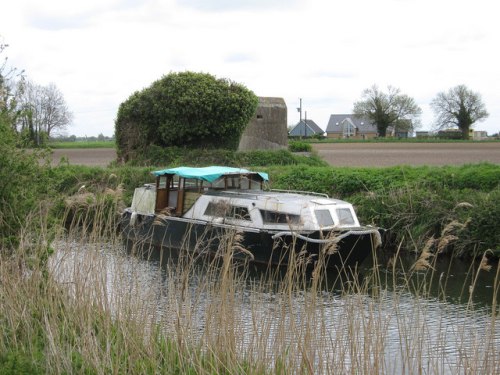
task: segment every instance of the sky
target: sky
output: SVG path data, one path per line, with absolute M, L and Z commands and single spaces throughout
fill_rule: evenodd
M 421 130 L 432 130 L 435 116 L 429 104 L 436 95 L 461 84 L 480 94 L 490 115 L 486 120 L 475 125 L 475 129 L 488 131 L 490 135 L 500 131 L 500 25 L 495 0 L 343 0 L 84 0 L 15 0 L 3 6 L 0 13 L 0 41 L 9 45 L 2 55 L 7 57 L 9 65 L 24 70 L 27 78 L 39 85 L 56 84 L 75 118 L 65 133 L 80 136 L 114 135 L 114 123 L 119 105 L 131 95 L 171 72 L 191 71 L 207 73 L 243 84 L 257 95 L 284 98 L 288 109 L 288 126 L 299 122 L 299 99 L 302 98 L 302 112 L 325 130 L 331 114 L 352 113 L 353 104 L 362 98 L 362 91 L 376 84 L 383 91 L 390 85 L 413 98 L 422 110 Z

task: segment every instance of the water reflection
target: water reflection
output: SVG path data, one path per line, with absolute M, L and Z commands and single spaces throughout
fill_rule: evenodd
M 286 283 L 288 275 L 283 269 L 271 278 L 262 269 L 252 268 L 240 276 L 231 273 L 232 284 L 225 285 L 219 281 L 228 274 L 210 272 L 203 263 L 192 264 L 189 273 L 179 272 L 179 257 L 172 258 L 158 252 L 148 253 L 147 260 L 130 254 L 120 245 L 108 243 L 92 245 L 76 241 L 61 241 L 55 246 L 57 250 L 51 262 L 53 273 L 76 296 L 86 293 L 97 299 L 117 316 L 128 311 L 146 324 L 158 324 L 167 332 L 195 342 L 202 342 L 212 345 L 221 342 L 244 354 L 246 359 L 265 361 L 272 367 L 278 355 L 288 355 L 287 360 L 299 369 L 307 358 L 315 373 L 353 372 L 358 373 L 494 373 L 500 370 L 499 358 L 500 338 L 498 313 L 492 314 L 499 306 L 493 306 L 494 273 L 480 273 L 475 284 L 473 304 L 469 303 L 469 287 L 476 277 L 475 271 L 464 264 L 435 263 L 435 273 L 414 273 L 410 281 L 407 276 L 411 261 L 401 265 L 396 273 L 390 272 L 377 261 L 365 266 L 363 279 L 348 280 L 354 287 L 348 290 L 338 284 L 336 275 L 331 274 L 315 289 L 309 276 L 305 285 L 295 288 Z M 376 280 L 370 275 L 373 268 L 379 269 Z

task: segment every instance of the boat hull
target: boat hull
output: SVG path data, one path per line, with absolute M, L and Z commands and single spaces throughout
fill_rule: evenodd
M 224 256 L 228 250 L 232 250 L 231 256 L 235 259 L 239 259 L 269 266 L 288 267 L 292 265 L 310 268 L 320 265 L 329 270 L 335 270 L 352 269 L 360 265 L 366 258 L 371 257 L 379 244 L 374 233 L 357 232 L 359 233 L 335 232 L 335 236 L 344 237 L 334 244 L 332 234 L 334 233 L 317 231 L 298 235 L 292 232 L 283 232 L 231 226 L 220 223 L 210 223 L 171 216 L 134 214 L 127 209 L 122 215 L 121 224 L 121 229 L 124 240 L 131 242 L 142 248 L 158 247 L 162 249 L 185 250 L 195 255 L 206 255 L 210 257 Z

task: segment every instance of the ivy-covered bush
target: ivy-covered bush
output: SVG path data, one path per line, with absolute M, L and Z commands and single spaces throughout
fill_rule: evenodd
M 258 102 L 256 95 L 244 86 L 226 79 L 218 79 L 210 74 L 189 72 L 168 74 L 141 91 L 133 93 L 127 100 L 120 105 L 115 125 L 115 132 L 119 158 L 127 161 L 143 153 L 151 144 L 163 147 L 174 146 L 182 146 L 212 148 L 225 148 L 236 149 L 242 132 L 255 112 Z

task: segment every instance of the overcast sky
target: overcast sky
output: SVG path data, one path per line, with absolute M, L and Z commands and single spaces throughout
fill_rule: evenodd
M 135 91 L 143 89 L 167 73 L 182 71 L 205 72 L 243 84 L 260 96 L 283 97 L 288 105 L 288 125 L 299 122 L 297 108 L 301 97 L 307 117 L 325 129 L 331 113 L 351 113 L 354 102 L 360 99 L 363 90 L 375 84 L 384 90 L 389 84 L 414 98 L 423 111 L 422 130 L 430 129 L 435 117 L 428 103 L 438 94 L 462 83 L 481 95 L 491 116 L 474 127 L 492 134 L 500 131 L 500 31 L 496 1 L 492 0 L 251 0 L 89 0 L 82 1 L 58 0 L 15 0 L 2 7 L 0 14 L 0 38 L 10 46 L 3 52 L 11 65 L 24 70 L 29 80 L 42 85 L 53 83 L 61 90 L 75 119 L 66 134 L 85 135 L 112 135 L 118 106 Z

